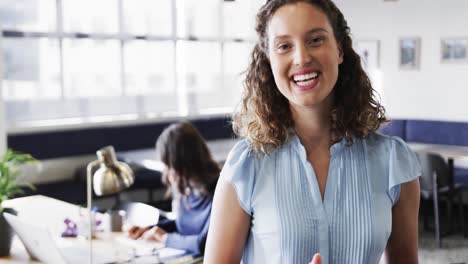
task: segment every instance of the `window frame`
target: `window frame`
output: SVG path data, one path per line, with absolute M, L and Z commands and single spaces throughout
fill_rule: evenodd
M 174 84 L 178 110 L 165 112 L 144 112 L 139 110 L 134 113 L 123 113 L 102 116 L 89 114 L 85 116 L 67 118 L 45 119 L 22 121 L 11 119 L 6 121 L 7 133 L 17 134 L 44 131 L 65 130 L 77 127 L 93 127 L 107 124 L 111 125 L 147 123 L 162 121 L 168 118 L 172 119 L 202 117 L 225 116 L 234 110 L 234 106 L 216 109 L 204 108 L 197 108 L 195 112 L 190 103 L 189 93 L 178 85 L 177 44 L 182 41 L 197 42 L 215 42 L 220 44 L 220 66 L 221 86 L 226 80 L 224 53 L 225 42 L 240 42 L 255 43 L 254 39 L 244 38 L 230 38 L 224 36 L 224 24 L 223 7 L 225 1 L 219 0 L 219 11 L 221 15 L 217 15 L 219 24 L 219 30 L 218 37 L 211 38 L 197 37 L 184 37 L 178 36 L 177 0 L 171 0 L 172 36 L 160 36 L 148 34 L 142 35 L 124 33 L 123 0 L 117 0 L 118 14 L 118 30 L 116 34 L 99 33 L 63 32 L 63 15 L 62 0 L 56 0 L 56 30 L 49 32 L 41 32 L 12 29 L 1 30 L 3 38 L 36 38 L 57 39 L 59 43 L 60 87 L 61 91 L 60 99 L 56 99 L 59 105 L 66 103 L 64 73 L 64 40 L 71 39 L 114 40 L 119 41 L 120 71 L 120 81 L 121 97 L 126 97 L 125 74 L 125 61 L 124 48 L 127 42 L 135 40 L 142 40 L 151 42 L 166 41 L 172 42 L 174 52 L 173 54 L 174 64 L 172 84 Z M 4 106 L 8 109 L 13 109 L 12 104 L 16 104 L 15 100 L 4 100 Z M 135 96 L 131 96 L 131 100 L 140 100 Z M 93 100 L 93 97 L 87 97 L 88 100 Z M 30 102 L 35 100 L 26 100 Z

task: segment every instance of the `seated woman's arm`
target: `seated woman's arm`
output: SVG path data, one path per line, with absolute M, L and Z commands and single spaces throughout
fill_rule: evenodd
M 157 226 L 161 228 L 165 231 L 170 233 L 173 232 L 177 232 L 177 228 L 176 225 L 175 220 L 165 219 L 163 219 L 158 222 Z
M 133 239 L 138 239 L 147 232 L 153 228 L 154 228 L 154 225 L 150 226 L 146 226 L 144 227 L 134 226 L 130 227 L 128 231 L 128 236 Z M 172 220 L 165 218 L 167 219 L 160 219 L 157 225 L 157 226 L 161 228 L 166 232 L 176 232 L 177 228 L 174 220 Z
M 209 225 L 209 220 L 208 218 L 200 234 L 192 235 L 182 235 L 176 232 L 170 233 L 167 234 L 167 238 L 165 242 L 165 247 L 176 248 L 186 250 L 194 254 L 198 255 L 202 255 L 204 250 L 208 231 Z
M 207 243 L 205 251 L 204 263 L 210 264 L 213 263 L 234 263 L 239 264 L 241 260 L 243 249 L 247 239 L 251 218 L 241 207 L 238 201 L 236 193 L 233 186 L 228 182 L 220 178 L 216 188 L 211 215 L 210 229 L 208 234 Z

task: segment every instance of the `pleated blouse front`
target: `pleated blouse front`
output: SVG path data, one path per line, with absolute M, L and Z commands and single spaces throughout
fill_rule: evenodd
M 410 181 L 422 174 L 416 156 L 401 139 L 375 133 L 364 139 L 355 139 L 353 144 L 349 145 L 344 140 L 330 147 L 331 157 L 328 176 L 323 201 L 320 193 L 318 183 L 313 169 L 307 158 L 306 152 L 296 135 L 292 136 L 289 142 L 269 155 L 260 155 L 253 152 L 246 140 L 239 142 L 230 153 L 221 173 L 221 177 L 231 183 L 235 190 L 241 207 L 251 216 L 251 225 L 248 239 L 243 252 L 243 263 L 308 263 L 316 252 L 323 256 L 323 263 L 379 263 L 391 231 L 392 207 L 397 202 L 400 190 L 400 184 Z

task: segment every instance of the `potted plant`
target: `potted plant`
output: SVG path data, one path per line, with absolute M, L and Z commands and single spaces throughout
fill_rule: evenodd
M 30 163 L 36 161 L 30 154 L 21 153 L 8 149 L 0 160 L 0 238 L 0 256 L 5 256 L 9 255 L 12 238 L 12 230 L 8 223 L 5 220 L 2 213 L 5 212 L 16 214 L 13 208 L 4 208 L 2 205 L 3 201 L 11 198 L 16 195 L 24 193 L 23 187 L 28 187 L 34 190 L 34 188 L 31 184 L 27 183 L 23 186 L 19 186 L 16 181 L 19 174 L 19 166 L 23 164 Z

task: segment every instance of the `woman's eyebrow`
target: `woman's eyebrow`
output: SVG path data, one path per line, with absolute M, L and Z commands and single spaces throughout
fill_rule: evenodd
M 308 35 L 320 32 L 327 33 L 329 32 L 326 29 L 322 28 L 316 28 L 311 30 L 310 29 L 307 33 L 306 31 L 306 35 Z M 292 36 L 288 35 L 277 35 L 279 36 L 275 36 L 273 39 L 274 42 L 290 38 Z
M 320 32 L 327 33 L 329 32 L 325 29 L 323 28 L 315 28 L 317 29 L 313 29 L 309 31 L 306 33 L 307 35 L 316 33 Z

